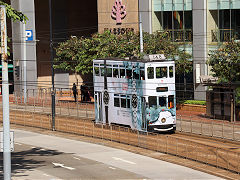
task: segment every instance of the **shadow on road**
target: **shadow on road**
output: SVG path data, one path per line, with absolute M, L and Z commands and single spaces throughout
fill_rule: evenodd
M 13 175 L 16 177 L 22 177 L 25 175 L 21 175 L 23 173 L 27 171 L 32 171 L 30 170 L 34 169 L 45 166 L 45 161 L 41 160 L 37 160 L 33 157 L 43 157 L 56 156 L 64 153 L 52 150 L 47 150 L 39 148 L 33 148 L 29 150 L 21 150 L 16 152 L 12 152 L 11 155 L 12 173 L 12 177 Z M 3 179 L 3 153 L 0 153 L 0 179 Z M 15 175 L 16 174 L 17 174 L 20 173 L 20 175 Z M 42 158 L 37 158 L 40 159 Z

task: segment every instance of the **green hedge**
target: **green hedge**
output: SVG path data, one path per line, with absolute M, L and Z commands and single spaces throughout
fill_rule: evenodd
M 206 101 L 194 100 L 183 100 L 185 101 L 181 101 L 180 104 L 188 104 L 201 105 L 206 105 Z

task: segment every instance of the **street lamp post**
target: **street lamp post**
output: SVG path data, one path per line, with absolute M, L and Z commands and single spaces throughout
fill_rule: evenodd
M 52 2 L 53 1 L 49 0 L 49 13 L 50 29 L 50 57 L 51 63 L 52 79 L 52 89 L 51 93 L 52 101 L 52 129 L 54 132 L 55 128 L 55 95 L 54 78 L 55 73 L 54 71 L 53 64 L 54 66 L 53 51 L 53 38 L 52 21 Z

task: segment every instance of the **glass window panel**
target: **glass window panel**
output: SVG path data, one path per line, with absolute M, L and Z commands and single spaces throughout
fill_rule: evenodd
M 140 75 L 134 71 L 133 72 L 133 79 L 139 79 Z
M 152 67 L 148 67 L 147 69 L 148 79 L 154 79 L 154 68 Z
M 166 107 L 166 97 L 159 97 L 159 106 L 162 107 Z
M 140 76 L 141 80 L 145 80 L 145 71 L 144 70 L 140 70 Z
M 126 72 L 128 80 L 129 79 L 133 78 L 132 77 L 132 70 L 128 70 L 127 68 Z
M 166 78 L 167 76 L 167 67 L 157 67 L 156 70 L 156 78 Z
M 120 69 L 120 78 L 125 78 L 126 74 L 125 76 L 125 69 Z
M 157 97 L 155 96 L 150 96 L 148 97 L 149 103 L 149 107 L 157 107 Z
M 127 102 L 127 108 L 130 108 L 130 99 L 128 97 Z
M 113 77 L 118 78 L 119 76 L 119 70 L 114 68 L 113 71 Z
M 169 69 L 169 77 L 172 78 L 173 76 L 173 66 L 170 66 Z
M 95 76 L 99 76 L 99 67 L 94 67 L 94 70 Z
M 174 95 L 170 95 L 169 97 L 168 95 L 168 108 L 171 108 L 169 109 L 174 108 Z
M 114 106 L 116 107 L 120 107 L 120 105 L 119 98 L 115 97 L 114 98 Z
M 107 77 L 112 77 L 112 68 L 107 68 Z
M 121 106 L 122 108 L 126 108 L 126 98 L 121 98 Z
M 102 67 L 100 68 L 101 72 L 101 76 L 104 76 L 105 72 L 105 71 L 104 67 Z

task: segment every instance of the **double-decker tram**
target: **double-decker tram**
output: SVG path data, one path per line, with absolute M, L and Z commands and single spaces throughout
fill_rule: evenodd
M 95 122 L 105 124 L 115 124 L 124 125 L 140 131 L 174 131 L 176 128 L 176 108 L 175 85 L 175 65 L 174 61 L 165 59 L 164 55 L 149 55 L 148 58 L 127 60 L 125 59 L 99 59 L 93 60 L 94 80 L 95 116 Z

